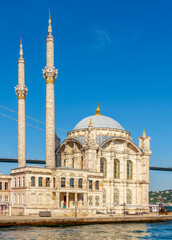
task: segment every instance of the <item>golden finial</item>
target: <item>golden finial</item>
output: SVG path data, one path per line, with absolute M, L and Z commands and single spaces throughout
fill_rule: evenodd
M 96 114 L 94 115 L 101 115 L 100 112 L 99 103 L 98 103 L 96 111 Z
M 22 44 L 22 38 L 20 36 L 20 44 Z
M 93 127 L 91 119 L 91 117 L 89 123 L 88 127 Z
M 143 128 L 143 133 L 145 133 L 145 128 Z
M 49 12 L 49 19 L 51 19 L 50 9 Z

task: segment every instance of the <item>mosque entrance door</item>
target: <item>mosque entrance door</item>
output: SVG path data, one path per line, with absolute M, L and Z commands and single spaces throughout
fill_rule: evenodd
M 66 196 L 64 196 L 64 205 L 66 209 Z

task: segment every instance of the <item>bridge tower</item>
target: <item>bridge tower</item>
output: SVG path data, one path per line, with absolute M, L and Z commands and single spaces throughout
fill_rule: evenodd
M 49 13 L 49 18 L 48 35 L 46 39 L 46 66 L 43 70 L 43 77 L 45 78 L 46 82 L 46 168 L 54 168 L 55 166 L 55 113 L 54 92 L 54 84 L 58 74 L 58 70 L 54 67 L 54 38 L 52 35 L 51 16 Z
M 15 88 L 15 93 L 17 94 L 18 98 L 18 167 L 25 167 L 26 165 L 26 138 L 25 119 L 25 98 L 28 92 L 28 90 L 26 86 L 25 85 L 25 62 L 23 56 L 22 41 L 20 38 L 20 47 L 18 63 L 18 84 Z

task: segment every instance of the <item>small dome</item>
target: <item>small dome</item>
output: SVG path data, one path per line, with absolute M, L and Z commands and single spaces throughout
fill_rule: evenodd
M 95 115 L 87 117 L 82 120 L 75 126 L 74 130 L 89 128 L 87 127 L 91 124 L 93 128 L 111 128 L 124 130 L 123 128 L 118 122 L 111 118 L 106 116 L 100 115 Z

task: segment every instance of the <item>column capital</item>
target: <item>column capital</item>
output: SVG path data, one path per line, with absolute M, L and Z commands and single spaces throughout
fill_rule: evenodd
M 28 89 L 25 85 L 21 86 L 17 85 L 15 88 L 15 92 L 18 97 L 18 99 L 25 99 L 25 95 L 26 96 L 28 92 Z

